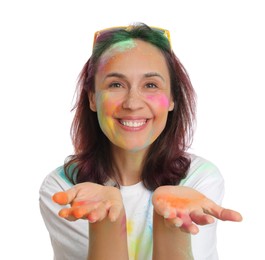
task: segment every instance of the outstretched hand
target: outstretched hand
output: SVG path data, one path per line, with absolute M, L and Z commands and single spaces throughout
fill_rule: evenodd
M 53 201 L 61 205 L 68 205 L 69 203 L 70 207 L 66 207 L 62 209 L 58 213 L 60 217 L 64 218 L 70 221 L 74 221 L 78 219 L 88 219 L 92 223 L 100 221 L 107 217 L 113 222 L 118 218 L 123 208 L 123 204 L 121 194 L 119 190 L 115 187 L 103 186 L 95 183 L 85 182 L 86 183 L 81 183 L 74 186 L 70 189 L 64 192 L 60 192 L 56 193 L 52 196 Z
M 202 194 L 194 189 L 188 187 L 180 186 L 161 186 L 155 190 L 152 201 L 157 214 L 163 216 L 165 219 L 166 225 L 170 226 L 179 227 L 184 231 L 193 234 L 197 234 L 199 230 L 197 225 L 205 225 L 210 224 L 214 222 L 214 217 L 223 221 L 234 221 L 238 222 L 242 220 L 242 216 L 237 212 L 229 209 L 225 209 L 206 197 Z

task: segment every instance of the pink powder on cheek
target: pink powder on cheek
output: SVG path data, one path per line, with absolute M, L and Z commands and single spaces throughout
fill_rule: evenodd
M 162 94 L 158 95 L 151 95 L 147 96 L 147 99 L 152 102 L 158 103 L 161 107 L 165 107 L 165 108 L 169 107 L 169 100 L 167 96 L 165 95 L 161 95 Z

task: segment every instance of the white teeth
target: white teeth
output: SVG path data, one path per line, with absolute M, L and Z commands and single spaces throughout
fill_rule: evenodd
M 146 119 L 145 121 L 124 121 L 120 120 L 120 123 L 125 126 L 130 127 L 139 127 L 145 124 L 146 123 Z

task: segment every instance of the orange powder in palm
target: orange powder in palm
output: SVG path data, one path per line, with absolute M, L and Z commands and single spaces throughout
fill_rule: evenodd
M 189 204 L 193 201 L 192 200 L 184 198 L 180 198 L 173 196 L 167 195 L 163 195 L 165 196 L 159 196 L 157 199 L 157 201 L 161 201 L 169 204 L 171 207 L 176 208 L 184 208 Z

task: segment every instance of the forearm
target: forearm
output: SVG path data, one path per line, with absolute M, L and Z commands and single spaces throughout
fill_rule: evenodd
M 125 211 L 123 210 L 120 215 L 118 219 L 114 222 L 112 222 L 107 218 L 99 222 L 89 224 L 89 251 L 88 260 L 100 260 L 104 259 L 113 260 L 125 260 L 129 259 L 128 254 L 127 240 L 126 221 Z
M 161 260 L 166 259 L 171 260 L 175 259 L 182 260 L 190 260 L 194 259 L 192 254 L 191 243 L 191 235 L 187 233 L 180 230 L 180 228 L 172 228 L 165 225 L 164 218 L 159 215 L 154 211 L 153 224 L 153 260 Z

